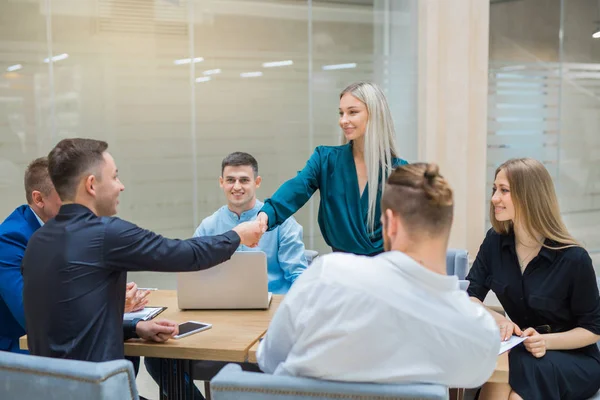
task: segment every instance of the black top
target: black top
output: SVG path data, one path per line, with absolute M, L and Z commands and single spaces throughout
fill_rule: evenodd
M 600 334 L 600 298 L 595 274 L 591 260 L 586 250 L 580 247 L 572 247 L 561 250 L 554 250 L 542 247 L 538 255 L 530 262 L 522 275 L 515 248 L 515 234 L 501 235 L 490 229 L 480 248 L 472 268 L 467 277 L 470 282 L 468 294 L 483 301 L 490 289 L 496 294 L 504 309 L 513 322 L 523 329 L 533 327 L 542 333 L 567 331 L 577 327 L 585 328 L 595 334 Z M 561 245 L 546 239 L 545 245 L 556 247 Z M 596 345 L 592 345 L 593 349 L 597 352 Z
M 35 355 L 99 362 L 124 358 L 123 314 L 126 279 L 126 271 L 192 271 L 205 269 L 225 261 L 230 258 L 240 244 L 240 238 L 236 232 L 230 231 L 222 235 L 201 237 L 185 240 L 168 239 L 116 217 L 99 217 L 83 205 L 70 204 L 62 206 L 57 216 L 38 230 L 29 241 L 22 264 L 24 283 L 23 292 L 29 351 Z

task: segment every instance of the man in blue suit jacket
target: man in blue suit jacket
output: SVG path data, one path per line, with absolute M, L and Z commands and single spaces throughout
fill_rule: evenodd
M 35 159 L 27 168 L 24 180 L 27 204 L 18 207 L 0 225 L 0 351 L 22 352 L 19 348 L 18 338 L 26 334 L 22 291 L 23 293 L 23 281 L 21 271 L 21 263 L 28 242 L 32 234 L 46 222 L 57 214 L 61 205 L 61 201 L 53 186 L 48 173 L 48 161 L 46 157 Z
M 23 352 L 19 348 L 18 338 L 26 334 L 23 300 L 23 281 L 21 269 L 21 262 L 30 238 L 34 232 L 50 219 L 55 217 L 61 207 L 61 201 L 49 177 L 47 156 L 34 160 L 27 168 L 24 179 L 27 204 L 20 206 L 11 213 L 0 226 L 0 351 Z M 147 302 L 146 296 L 150 292 L 138 291 L 135 283 L 129 283 L 126 295 L 126 312 L 143 307 Z M 137 373 L 137 366 L 139 362 L 131 358 Z

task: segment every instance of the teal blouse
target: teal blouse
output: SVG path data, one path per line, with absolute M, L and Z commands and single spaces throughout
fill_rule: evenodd
M 359 192 L 357 174 L 352 151 L 351 143 L 340 146 L 321 146 L 317 147 L 304 168 L 293 178 L 284 183 L 265 203 L 261 211 L 268 215 L 269 230 L 282 223 L 303 206 L 318 188 L 321 196 L 318 217 L 319 226 L 326 243 L 334 249 L 355 254 L 370 255 L 383 251 L 382 227 L 380 221 L 381 212 L 380 208 L 381 190 L 379 190 L 376 204 L 374 232 L 368 232 L 368 189 L 364 190 L 362 196 Z M 407 164 L 405 160 L 394 158 L 393 163 L 394 167 Z

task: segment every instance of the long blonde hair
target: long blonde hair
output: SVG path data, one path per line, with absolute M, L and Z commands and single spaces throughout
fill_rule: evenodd
M 368 119 L 365 132 L 364 149 L 365 162 L 367 171 L 368 209 L 367 219 L 369 231 L 373 232 L 375 223 L 375 212 L 377 204 L 377 197 L 379 186 L 384 192 L 386 180 L 393 170 L 393 158 L 397 156 L 394 125 L 385 95 L 379 86 L 370 82 L 358 82 L 350 85 L 341 92 L 340 100 L 345 94 L 349 93 L 360 101 L 365 104 L 368 112 Z M 348 143 L 345 137 L 342 133 L 342 143 Z
M 502 169 L 505 173 L 510 187 L 510 193 L 515 211 L 515 221 L 523 225 L 524 230 L 533 238 L 536 232 L 557 243 L 561 246 L 552 247 L 539 243 L 545 247 L 556 249 L 561 249 L 580 245 L 570 234 L 562 220 L 553 182 L 549 173 L 542 163 L 534 159 L 528 158 L 515 158 L 505 162 L 496 169 L 495 178 Z M 495 218 L 494 205 L 490 201 L 490 220 L 495 231 L 501 234 L 508 234 L 514 231 L 513 221 L 499 221 Z

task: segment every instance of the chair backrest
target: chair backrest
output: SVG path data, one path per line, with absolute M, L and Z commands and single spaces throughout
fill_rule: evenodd
M 597 284 L 600 290 L 600 276 L 596 276 Z M 597 345 L 600 350 L 600 341 L 599 342 L 598 340 Z
M 374 398 L 382 400 L 392 400 L 420 399 L 443 400 L 448 399 L 448 389 L 440 385 L 424 384 L 381 384 L 337 382 L 297 377 L 279 376 L 243 371 L 238 365 L 228 364 L 210 381 L 212 400 L 293 400 L 362 399 Z
M 318 251 L 314 250 L 305 249 L 304 254 L 306 258 L 309 265 L 310 265 L 318 255 L 319 254 Z
M 447 264 L 447 275 L 456 275 L 458 279 L 463 280 L 466 278 L 468 271 L 468 251 L 461 249 L 448 249 L 446 258 Z
M 0 357 L 0 399 L 6 400 L 21 399 L 42 399 L 46 400 L 71 399 L 102 400 L 116 399 L 133 400 L 139 400 L 132 363 L 126 360 L 120 360 L 98 363 L 42 357 L 4 352 Z

